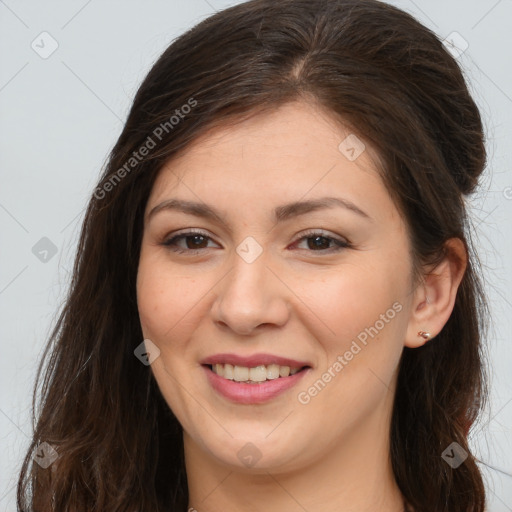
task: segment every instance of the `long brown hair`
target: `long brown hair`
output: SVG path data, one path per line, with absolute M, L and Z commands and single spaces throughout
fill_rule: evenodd
M 135 285 L 143 227 L 143 213 L 155 178 L 162 165 L 209 128 L 237 122 L 295 100 L 314 102 L 375 147 L 382 161 L 382 179 L 406 221 L 412 246 L 415 278 L 421 280 L 422 264 L 438 262 L 444 255 L 445 241 L 454 236 L 464 240 L 470 259 L 458 292 L 452 315 L 437 337 L 419 349 L 403 349 L 391 427 L 391 457 L 395 478 L 405 498 L 417 512 L 483 512 L 486 499 L 481 473 L 468 445 L 468 432 L 488 397 L 482 340 L 485 329 L 486 307 L 463 198 L 474 191 L 487 159 L 480 113 L 468 91 L 461 69 L 436 35 L 405 12 L 377 0 L 253 0 L 216 13 L 175 40 L 159 58 L 139 88 L 124 127 L 89 202 L 78 245 L 70 289 L 38 370 L 33 399 L 34 436 L 22 467 L 17 490 L 18 510 L 39 512 L 126 511 L 186 511 L 188 500 L 181 427 L 163 398 L 148 367 L 133 354 L 143 339 L 138 316 Z M 59 458 L 46 470 L 32 460 L 33 451 L 44 441 L 56 450 Z M 455 441 L 470 456 L 455 470 L 442 457 L 443 451 Z M 36 410 L 38 382 L 47 359 L 39 400 L 40 410 Z

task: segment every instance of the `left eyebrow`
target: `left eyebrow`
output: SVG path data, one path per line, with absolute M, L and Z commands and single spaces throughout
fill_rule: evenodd
M 324 197 L 322 198 L 295 202 L 280 206 L 275 209 L 275 218 L 277 222 L 281 222 L 290 218 L 321 209 L 337 207 L 342 207 L 356 214 L 369 220 L 372 220 L 371 217 L 352 202 L 346 199 L 334 197 Z
M 342 207 L 368 220 L 373 221 L 371 217 L 352 202 L 346 199 L 334 197 L 325 197 L 321 198 L 302 201 L 297 201 L 276 207 L 274 211 L 274 217 L 276 222 L 282 222 L 291 218 L 322 209 L 338 207 Z M 178 199 L 169 199 L 157 205 L 149 212 L 147 220 L 148 221 L 159 212 L 167 210 L 179 211 L 184 213 L 218 222 L 219 224 L 226 225 L 221 213 L 213 207 L 201 202 L 196 202 Z

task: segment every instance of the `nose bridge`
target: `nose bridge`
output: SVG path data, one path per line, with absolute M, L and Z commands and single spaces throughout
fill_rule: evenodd
M 241 243 L 231 261 L 232 269 L 223 281 L 219 291 L 213 311 L 215 320 L 227 325 L 234 331 L 247 334 L 261 324 L 271 324 L 282 325 L 286 320 L 288 313 L 287 301 L 284 287 L 278 281 L 268 267 L 270 263 L 269 254 L 262 251 L 256 258 L 249 242 L 248 247 Z M 248 253 L 252 257 L 247 257 Z
M 226 291 L 230 294 L 235 294 L 239 299 L 248 300 L 255 303 L 261 300 L 261 295 L 265 293 L 264 285 L 268 279 L 266 275 L 270 272 L 267 267 L 269 263 L 267 255 L 261 255 L 252 261 L 245 259 L 237 253 L 232 260 L 232 267 L 231 278 L 228 278 L 229 287 Z

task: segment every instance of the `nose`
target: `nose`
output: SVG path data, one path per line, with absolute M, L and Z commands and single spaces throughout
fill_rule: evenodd
M 289 291 L 280 279 L 276 276 L 277 272 L 269 267 L 267 259 L 264 254 L 251 263 L 247 263 L 236 252 L 233 256 L 232 270 L 216 287 L 218 294 L 212 306 L 212 313 L 214 321 L 220 328 L 227 329 L 241 335 L 249 335 L 258 331 L 265 326 L 283 327 L 288 320 L 290 313 Z

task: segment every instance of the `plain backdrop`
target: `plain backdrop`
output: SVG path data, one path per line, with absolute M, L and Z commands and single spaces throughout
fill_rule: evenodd
M 104 0 L 30 1 L 0 0 L 0 165 L 1 179 L 0 198 L 1 256 L 0 269 L 0 381 L 0 511 L 15 511 L 15 483 L 32 431 L 30 412 L 35 373 L 49 332 L 67 290 L 78 235 L 86 204 L 108 154 L 118 137 L 136 89 L 156 58 L 180 34 L 215 11 L 240 2 L 217 0 L 190 0 L 110 1 Z M 488 136 L 489 161 L 480 191 L 469 202 L 478 235 L 477 245 L 484 268 L 492 315 L 492 329 L 487 342 L 491 378 L 491 403 L 482 421 L 470 439 L 476 455 L 488 465 L 483 467 L 489 496 L 489 512 L 512 512 L 512 478 L 502 472 L 512 473 L 512 354 L 510 333 L 512 329 L 512 236 L 512 67 L 512 0 L 402 0 L 389 2 L 413 14 L 442 38 L 455 39 L 467 49 L 458 57 L 483 116 Z

